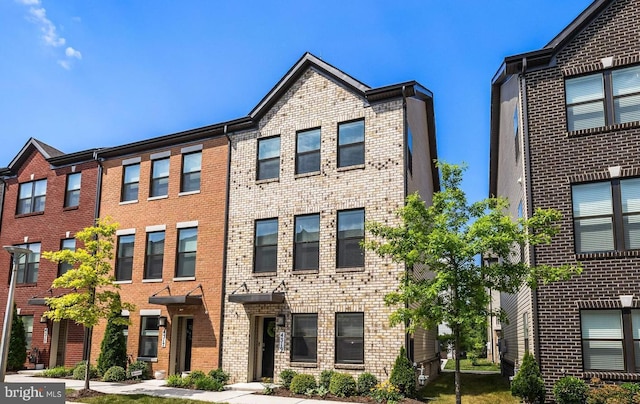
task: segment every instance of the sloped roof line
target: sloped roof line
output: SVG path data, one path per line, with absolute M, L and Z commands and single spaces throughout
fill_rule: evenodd
M 584 10 L 568 25 L 546 45 L 545 44 L 544 49 L 554 49 L 561 48 L 566 42 L 570 40 L 595 18 L 599 15 L 601 11 L 610 5 L 615 0 L 595 0 Z
M 45 159 L 48 159 L 53 157 L 57 157 L 65 154 L 65 153 L 37 139 L 30 137 L 20 151 L 9 164 L 8 168 L 12 170 L 17 166 L 27 157 L 29 149 L 32 147 L 42 154 Z

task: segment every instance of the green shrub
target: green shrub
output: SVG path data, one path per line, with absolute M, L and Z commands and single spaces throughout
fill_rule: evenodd
M 282 385 L 285 389 L 289 389 L 293 377 L 298 373 L 291 369 L 284 369 L 286 370 L 281 371 L 279 375 L 280 380 Z
M 74 380 L 84 380 L 85 378 L 86 366 L 83 362 L 74 368 L 72 376 Z M 96 378 L 99 376 L 99 372 L 95 366 L 91 365 L 89 369 L 89 378 L 92 379 Z
M 320 375 L 319 385 L 327 389 L 329 388 L 331 378 L 335 371 L 331 370 L 323 370 Z
M 191 380 L 191 382 L 194 382 L 199 379 L 207 377 L 207 376 L 203 371 L 197 370 L 193 370 L 195 371 L 191 371 L 188 375 L 187 378 Z
M 368 372 L 364 372 L 358 376 L 357 383 L 357 390 L 358 394 L 363 395 L 370 395 L 371 391 L 378 383 L 377 378 L 372 374 Z
M 572 376 L 562 378 L 555 383 L 553 390 L 554 398 L 558 404 L 584 404 L 586 400 L 588 391 L 588 387 L 584 380 Z
M 103 376 L 110 367 L 117 366 L 126 368 L 127 364 L 127 353 L 126 340 L 123 331 L 128 326 L 123 322 L 127 321 L 121 316 L 120 303 L 120 297 L 118 293 L 114 298 L 114 303 L 118 310 L 110 312 L 107 322 L 106 327 L 101 345 L 101 349 L 97 361 L 97 368 Z
M 227 383 L 230 377 L 231 376 L 222 369 L 220 367 L 219 369 L 211 370 L 208 374 L 208 376 L 216 380 L 217 380 L 223 384 Z
M 195 388 L 199 390 L 214 391 L 220 391 L 224 390 L 224 384 L 218 380 L 205 375 L 204 377 L 200 377 L 196 378 L 193 384 Z
M 185 378 L 182 378 L 180 374 L 173 374 L 169 376 L 168 376 L 166 380 L 166 385 L 169 387 L 173 387 L 180 388 L 187 387 L 189 386 L 185 386 Z
M 522 365 L 517 373 L 514 377 L 511 384 L 511 389 L 512 395 L 519 397 L 526 403 L 529 404 L 544 403 L 546 393 L 543 380 L 538 366 L 532 354 L 526 353 L 523 359 Z
M 27 349 L 26 334 L 22 319 L 17 313 L 17 307 L 14 303 L 13 312 L 12 326 L 11 330 L 6 364 L 8 370 L 18 370 L 22 369 L 27 358 Z
M 73 369 L 67 369 L 63 366 L 59 366 L 49 369 L 44 370 L 39 374 L 43 377 L 54 378 L 63 378 L 72 375 L 73 371 Z
M 339 397 L 348 397 L 354 395 L 356 391 L 356 383 L 353 377 L 349 374 L 345 373 L 341 373 L 335 372 L 332 376 L 330 382 L 329 389 L 330 393 Z
M 620 385 L 608 384 L 599 384 L 589 391 L 586 403 L 589 404 L 617 404 L 637 402 L 638 401 L 633 401 L 633 393 Z
M 120 382 L 126 380 L 126 371 L 123 367 L 119 366 L 112 366 L 105 372 L 103 376 L 102 381 L 109 382 Z
M 416 376 L 414 368 L 406 355 L 405 347 L 401 347 L 399 355 L 396 359 L 389 379 L 391 383 L 399 389 L 401 394 L 407 397 L 415 397 L 416 393 Z
M 314 390 L 316 387 L 316 381 L 313 375 L 299 373 L 295 375 L 291 381 L 290 386 L 290 391 L 296 394 L 305 394 L 309 389 Z
M 325 397 L 329 392 L 328 387 L 325 387 L 319 384 L 315 390 L 315 394 L 321 397 L 321 398 L 325 398 Z
M 395 386 L 388 380 L 376 385 L 372 390 L 371 395 L 377 402 L 383 403 L 397 402 L 402 399 L 402 396 L 399 389 Z
M 129 365 L 127 372 L 127 378 L 132 378 L 131 373 L 135 371 L 142 370 L 142 376 L 132 376 L 135 377 L 139 377 L 145 380 L 151 378 L 151 371 L 149 366 L 147 362 L 138 360 Z

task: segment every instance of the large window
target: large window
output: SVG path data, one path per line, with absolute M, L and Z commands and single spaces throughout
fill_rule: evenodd
M 254 261 L 254 272 L 258 273 L 263 272 L 275 272 L 277 269 L 277 257 L 278 235 L 278 219 L 265 219 L 255 221 Z
M 176 277 L 194 277 L 195 275 L 197 244 L 197 228 L 182 228 L 178 230 L 178 251 L 177 256 Z
M 364 156 L 365 152 L 364 141 L 364 121 L 362 120 L 339 124 L 338 129 L 338 167 L 344 167 L 364 164 Z
M 301 174 L 320 171 L 320 142 L 321 130 L 318 128 L 297 133 L 296 150 L 296 174 Z
M 337 265 L 338 268 L 352 267 L 364 267 L 364 251 L 360 244 L 364 237 L 364 209 L 355 210 L 339 211 L 337 216 L 338 220 Z
M 144 279 L 162 279 L 165 238 L 165 231 L 158 231 L 156 232 L 151 232 L 147 233 L 147 239 L 145 263 Z
M 628 122 L 640 121 L 640 66 L 626 68 L 602 72 L 574 78 L 567 79 L 565 84 L 566 90 L 567 120 L 568 130 L 572 131 Z
M 262 180 L 266 179 L 279 178 L 280 162 L 280 136 L 262 139 L 258 139 L 258 152 L 257 175 L 257 180 Z
M 624 310 L 581 310 L 582 347 L 584 370 L 636 372 L 640 371 L 640 310 L 622 309 Z
M 169 166 L 170 158 L 162 158 L 160 159 L 152 160 L 151 176 L 150 191 L 150 197 L 167 196 L 168 194 Z
M 141 319 L 139 357 L 148 358 L 157 358 L 158 341 L 159 331 L 158 316 L 142 316 Z
M 123 202 L 132 201 L 136 201 L 138 198 L 139 185 L 140 173 L 140 167 L 139 163 L 135 163 L 137 164 L 132 164 L 123 166 L 123 180 L 121 200 Z
M 20 318 L 22 322 L 24 328 L 26 340 L 26 350 L 30 350 L 32 345 L 33 327 L 33 315 L 21 315 Z
M 316 362 L 317 358 L 317 314 L 292 314 L 291 361 L 298 362 Z
M 295 221 L 294 263 L 294 270 L 319 269 L 319 228 L 320 214 L 313 214 L 312 215 L 296 216 Z
M 335 363 L 360 364 L 364 363 L 364 313 L 336 313 L 335 354 Z
M 76 247 L 76 240 L 73 238 L 70 238 L 61 240 L 61 245 L 60 249 L 63 250 L 75 251 Z M 58 267 L 58 276 L 61 276 L 69 270 L 73 268 L 73 264 L 68 263 L 64 262 L 61 262 Z
M 16 283 L 20 284 L 31 283 L 36 283 L 38 278 L 41 244 L 39 243 L 31 243 L 18 245 L 16 247 L 26 248 L 32 251 L 28 254 L 19 254 L 16 272 Z
M 183 154 L 181 185 L 180 192 L 194 192 L 200 190 L 201 176 L 201 166 L 202 152 L 198 151 L 193 153 Z
M 625 179 L 575 185 L 572 188 L 575 243 L 576 253 L 582 253 L 621 250 L 632 250 L 640 248 L 640 178 Z
M 81 173 L 72 173 L 67 176 L 67 179 L 65 195 L 64 207 L 74 207 L 79 205 L 80 198 L 81 180 Z
M 26 214 L 39 212 L 43 212 L 45 208 L 46 193 L 47 187 L 47 182 L 46 178 L 41 180 L 33 181 L 20 184 L 17 210 L 17 214 Z
M 116 274 L 116 281 L 128 281 L 132 279 L 132 274 L 134 250 L 135 235 L 126 235 L 118 236 L 117 255 L 116 266 L 115 270 Z

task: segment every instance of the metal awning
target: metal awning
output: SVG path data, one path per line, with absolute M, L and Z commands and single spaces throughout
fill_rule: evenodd
M 159 291 L 153 294 L 149 297 L 148 302 L 151 304 L 163 305 L 167 306 L 174 305 L 203 305 L 203 296 L 204 292 L 200 283 L 198 286 L 190 291 L 183 295 L 171 295 L 170 287 L 168 285 Z M 200 288 L 202 295 L 192 295 L 191 293 Z M 164 291 L 168 291 L 169 295 L 165 296 L 159 296 L 157 295 Z
M 229 302 L 245 304 L 253 304 L 276 303 L 282 303 L 285 298 L 285 294 L 281 292 L 273 292 L 269 293 L 253 293 L 231 294 L 228 299 Z

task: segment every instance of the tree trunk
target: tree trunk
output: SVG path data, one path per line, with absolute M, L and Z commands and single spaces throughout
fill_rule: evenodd
M 454 349 L 455 371 L 455 388 L 456 404 L 461 404 L 461 383 L 460 376 L 461 378 L 460 365 L 460 345 L 461 347 L 460 339 L 461 339 L 459 326 L 454 326 Z
M 85 378 L 84 389 L 89 391 L 90 387 L 90 367 L 92 336 L 93 327 L 86 327 L 86 337 L 84 342 L 86 351 L 86 359 Z M 95 288 L 92 288 L 89 301 L 91 305 L 95 305 L 95 295 L 96 291 Z

